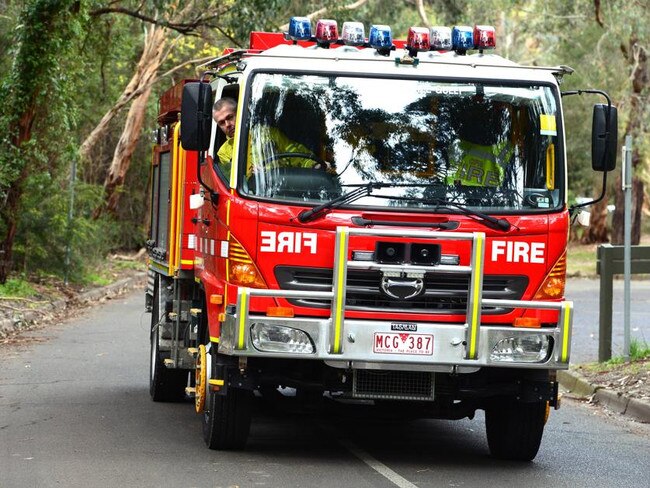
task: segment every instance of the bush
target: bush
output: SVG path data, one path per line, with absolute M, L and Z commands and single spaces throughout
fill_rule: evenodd
M 85 282 L 84 274 L 104 258 L 119 239 L 115 226 L 108 218 L 93 220 L 92 212 L 102 197 L 102 187 L 80 183 L 75 184 L 74 219 L 69 223 L 70 191 L 45 173 L 28 179 L 23 199 L 23 208 L 14 248 L 14 268 L 26 275 L 54 275 L 62 278 L 68 271 L 68 279 L 73 282 Z

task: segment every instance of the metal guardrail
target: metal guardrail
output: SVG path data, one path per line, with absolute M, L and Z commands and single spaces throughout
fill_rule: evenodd
M 597 272 L 600 276 L 600 299 L 599 322 L 599 346 L 598 359 L 600 363 L 612 358 L 612 325 L 613 303 L 613 275 L 624 274 L 624 246 L 614 246 L 610 244 L 603 244 L 597 248 Z M 650 274 L 650 246 L 631 246 L 631 274 Z

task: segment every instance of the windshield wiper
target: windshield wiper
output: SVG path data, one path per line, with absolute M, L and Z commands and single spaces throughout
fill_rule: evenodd
M 443 199 L 426 199 L 425 203 L 434 203 L 440 207 L 444 207 L 448 209 L 455 209 L 468 216 L 472 217 L 476 220 L 481 222 L 487 226 L 494 229 L 504 231 L 508 231 L 512 225 L 508 220 L 501 218 L 497 218 L 487 214 L 474 210 L 468 208 L 460 204 L 447 201 Z
M 297 218 L 302 224 L 316 218 L 326 211 L 356 200 L 364 196 L 370 195 L 374 189 L 403 186 L 414 186 L 395 183 L 371 182 L 358 187 L 347 193 L 330 200 L 309 210 L 304 210 L 298 214 Z M 436 197 L 436 199 L 425 199 L 420 201 L 424 203 L 433 203 L 440 207 L 451 209 L 455 209 L 466 215 L 471 217 L 489 227 L 497 230 L 508 231 L 512 225 L 508 220 L 494 217 L 476 210 L 472 210 L 462 205 L 444 200 Z M 400 197 L 393 196 L 388 198 L 403 200 L 420 200 L 416 198 Z
M 393 184 L 387 183 L 372 182 L 370 183 L 364 184 L 353 190 L 328 201 L 309 210 L 304 210 L 298 214 L 297 218 L 302 223 L 304 223 L 314 219 L 324 212 L 337 207 L 345 203 L 348 203 L 356 200 L 364 196 L 370 195 L 374 189 L 384 188 L 386 187 L 393 186 Z

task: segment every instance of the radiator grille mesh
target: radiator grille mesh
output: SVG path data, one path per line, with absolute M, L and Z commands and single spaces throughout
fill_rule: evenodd
M 413 400 L 434 400 L 434 373 L 427 372 L 395 371 L 355 370 L 353 378 L 353 398 L 380 399 Z

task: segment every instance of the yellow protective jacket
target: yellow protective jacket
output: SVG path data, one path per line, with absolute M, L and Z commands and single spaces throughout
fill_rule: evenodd
M 506 141 L 493 145 L 486 146 L 472 143 L 467 141 L 461 141 L 457 150 L 450 154 L 450 168 L 446 179 L 448 184 L 460 183 L 465 186 L 497 187 L 504 181 L 504 169 L 509 163 L 514 151 L 513 147 Z
M 259 126 L 252 129 L 249 138 L 247 162 L 247 175 L 252 174 L 254 168 L 261 163 L 276 155 L 283 153 L 295 153 L 312 154 L 312 152 L 303 145 L 288 138 L 277 128 L 266 126 Z M 229 138 L 222 144 L 217 153 L 223 172 L 229 176 L 233 154 L 234 138 Z M 317 161 L 307 158 L 293 157 L 275 159 L 266 163 L 266 167 L 280 166 L 289 167 L 312 167 Z

